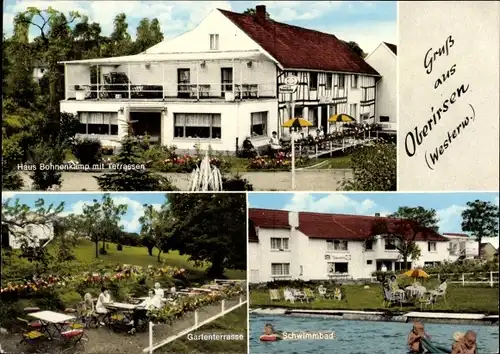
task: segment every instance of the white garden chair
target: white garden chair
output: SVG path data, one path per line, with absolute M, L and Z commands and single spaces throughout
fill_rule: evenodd
M 269 290 L 270 300 L 273 301 L 277 301 L 281 300 L 281 295 L 280 297 L 279 289 L 271 289 Z
M 287 301 L 291 301 L 289 302 L 294 303 L 296 299 L 291 290 L 287 288 L 287 289 L 284 290 L 284 300 Z

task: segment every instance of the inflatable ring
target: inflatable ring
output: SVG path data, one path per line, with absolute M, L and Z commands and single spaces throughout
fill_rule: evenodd
M 279 335 L 275 334 L 270 334 L 272 335 L 263 335 L 259 337 L 260 341 L 269 341 L 269 342 L 281 340 L 281 337 Z

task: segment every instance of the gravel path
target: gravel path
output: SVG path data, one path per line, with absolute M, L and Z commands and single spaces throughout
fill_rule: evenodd
M 302 170 L 296 172 L 296 190 L 301 191 L 336 191 L 338 188 L 338 183 L 345 178 L 352 178 L 352 170 L 336 169 L 331 170 Z M 248 180 L 253 186 L 255 191 L 267 191 L 271 190 L 284 191 L 291 190 L 291 172 L 251 172 L 243 173 L 242 177 Z M 62 181 L 61 191 L 100 191 L 96 179 L 92 177 L 102 175 L 102 173 L 80 172 L 62 172 Z M 190 174 L 185 173 L 162 173 L 167 177 L 181 190 L 187 190 L 189 183 Z M 24 190 L 29 191 L 32 183 L 31 179 L 27 173 L 22 174 L 25 184 Z
M 111 354 L 115 353 L 130 354 L 140 354 L 144 349 L 148 347 L 149 339 L 148 328 L 144 331 L 139 332 L 134 335 L 130 335 L 125 332 L 121 333 L 116 333 L 108 328 L 101 327 L 101 328 L 85 330 L 88 340 L 83 341 L 75 347 L 66 350 L 63 354 Z M 36 347 L 27 345 L 17 346 L 20 339 L 20 334 L 4 334 L 0 336 L 0 342 L 3 350 L 7 353 L 14 353 L 18 354 L 23 353 L 42 353 L 59 354 L 63 353 L 63 349 L 49 342 L 45 343 L 37 343 Z M 170 325 L 155 325 L 153 328 L 153 343 L 156 344 L 175 334 L 180 332 L 190 327 L 194 324 L 194 311 L 186 314 L 183 318 Z M 201 322 L 221 312 L 221 303 L 208 306 L 198 311 L 198 321 Z M 239 303 L 239 299 L 232 299 L 225 302 L 226 309 Z

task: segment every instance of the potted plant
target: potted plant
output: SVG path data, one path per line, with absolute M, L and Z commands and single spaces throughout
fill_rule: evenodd
M 86 91 L 84 87 L 80 85 L 76 85 L 74 86 L 75 92 L 75 96 L 76 100 L 85 100 L 86 96 Z

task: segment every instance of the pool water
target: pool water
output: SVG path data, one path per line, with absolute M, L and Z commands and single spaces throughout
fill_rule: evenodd
M 250 354 L 270 354 L 279 353 L 306 354 L 310 353 L 319 354 L 327 353 L 340 354 L 406 354 L 408 350 L 406 343 L 407 336 L 412 327 L 410 323 L 341 320 L 324 317 L 309 317 L 260 315 L 250 314 Z M 427 324 L 426 331 L 430 336 L 434 344 L 451 348 L 453 341 L 452 337 L 454 332 L 461 331 L 474 330 L 478 335 L 478 354 L 485 354 L 498 353 L 499 326 L 479 326 L 461 325 Z M 277 331 L 290 332 L 328 332 L 333 330 L 336 334 L 336 338 L 332 340 L 284 340 L 276 342 L 263 342 L 258 339 L 262 334 L 266 323 L 272 323 Z

